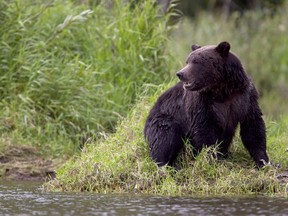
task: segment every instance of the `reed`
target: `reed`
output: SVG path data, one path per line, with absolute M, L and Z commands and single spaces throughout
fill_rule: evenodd
M 165 45 L 167 40 L 168 30 L 166 26 L 166 16 L 160 16 L 152 0 L 137 4 L 134 8 L 120 0 L 114 1 L 114 5 L 108 7 L 104 1 L 91 7 L 87 4 L 75 4 L 71 1 L 51 1 L 44 4 L 39 1 L 14 1 L 0 1 L 0 74 L 0 128 L 1 134 L 8 134 L 12 140 L 23 142 L 30 142 L 37 146 L 43 151 L 56 156 L 64 154 L 72 154 L 78 151 L 82 144 L 91 139 L 96 139 L 101 131 L 113 132 L 118 118 L 124 117 L 133 104 L 144 83 L 151 83 L 158 84 L 168 78 L 167 67 L 169 56 Z

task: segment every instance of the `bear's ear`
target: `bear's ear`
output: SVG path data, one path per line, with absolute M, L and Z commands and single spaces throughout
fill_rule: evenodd
M 192 45 L 191 47 L 192 51 L 194 51 L 202 47 L 198 45 Z
M 227 57 L 229 53 L 230 49 L 230 44 L 228 42 L 224 41 L 224 42 L 219 43 L 217 47 L 214 49 L 223 57 Z

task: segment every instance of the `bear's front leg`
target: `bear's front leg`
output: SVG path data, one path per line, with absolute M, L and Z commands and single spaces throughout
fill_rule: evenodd
M 266 133 L 264 120 L 262 118 L 262 114 L 257 102 L 258 101 L 254 101 L 254 102 L 250 103 L 250 108 L 249 108 L 246 116 L 243 122 L 240 123 L 240 133 L 242 141 L 244 145 L 259 168 L 260 168 L 269 163 L 269 159 L 266 150 Z
M 204 147 L 208 147 L 217 144 L 217 142 L 220 142 L 219 138 L 217 135 L 217 129 L 214 124 L 207 119 L 208 120 L 205 120 L 195 124 L 195 127 L 192 127 L 190 130 L 190 135 L 188 135 L 191 145 L 192 143 L 194 156 L 197 156 Z
M 150 151 L 151 156 L 158 166 L 172 165 L 178 154 L 183 145 L 183 130 L 181 124 L 176 121 L 173 117 L 166 115 L 159 115 L 147 120 L 144 130 L 145 137 L 149 143 Z

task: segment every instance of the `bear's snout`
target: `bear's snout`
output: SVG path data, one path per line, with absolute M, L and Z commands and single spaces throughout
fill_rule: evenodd
M 181 71 L 180 71 L 176 73 L 177 76 L 181 81 L 183 78 L 184 73 Z
M 180 80 L 180 81 L 185 82 L 189 81 L 190 78 L 189 77 L 192 69 L 192 65 L 191 64 L 187 64 L 186 66 L 179 70 L 176 74 L 177 76 Z

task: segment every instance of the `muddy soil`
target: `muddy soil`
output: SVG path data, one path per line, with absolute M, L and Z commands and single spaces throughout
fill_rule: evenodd
M 42 156 L 37 149 L 31 146 L 23 145 L 24 146 L 19 145 L 15 146 L 12 145 L 5 149 L 0 155 L 0 178 L 7 180 L 11 180 L 20 181 L 18 180 L 27 181 L 43 181 L 55 178 L 55 169 L 61 164 L 51 159 L 47 159 Z

